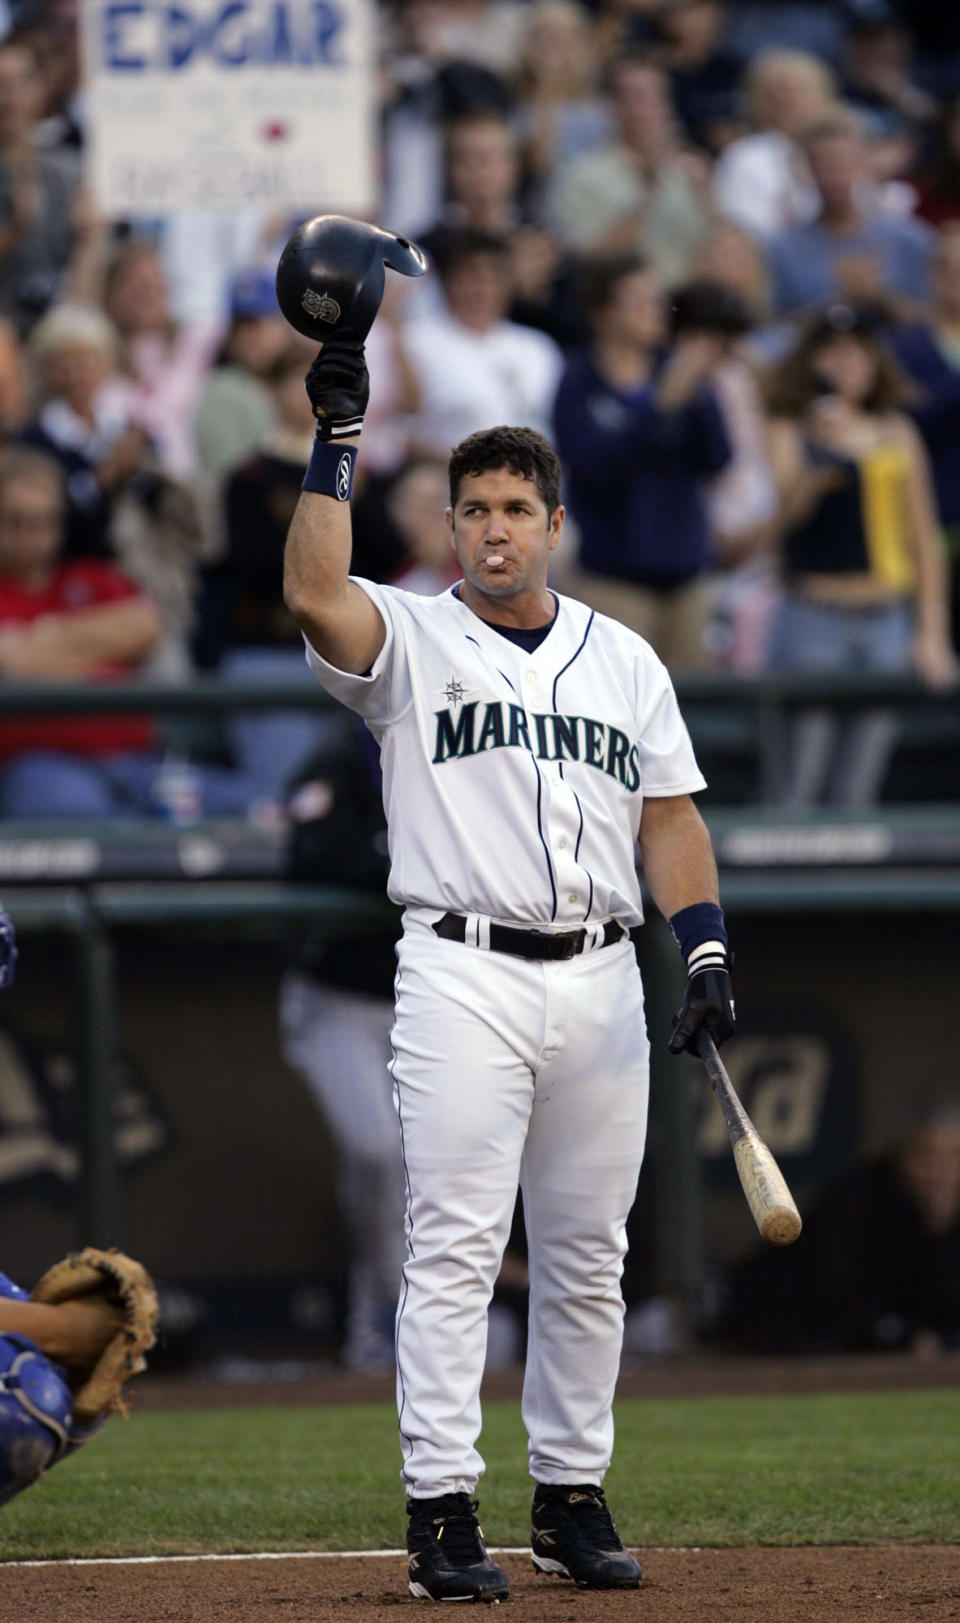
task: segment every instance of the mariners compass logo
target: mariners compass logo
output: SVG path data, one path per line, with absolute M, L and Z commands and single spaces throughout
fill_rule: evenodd
M 452 672 L 443 688 L 438 690 L 439 696 L 445 699 L 447 703 L 455 708 L 464 701 L 464 699 L 475 691 L 466 687 Z

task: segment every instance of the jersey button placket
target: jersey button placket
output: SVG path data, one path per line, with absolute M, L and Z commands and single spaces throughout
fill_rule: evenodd
M 575 798 L 564 780 L 559 763 L 542 759 L 538 764 L 542 779 L 549 789 L 546 817 L 546 825 L 560 904 L 558 923 L 579 922 L 583 906 L 582 896 L 569 888 L 582 876 L 572 857 L 579 820 Z M 531 739 L 536 737 L 534 716 L 537 712 L 549 710 L 548 702 L 541 702 L 537 689 L 538 673 L 534 667 L 524 669 L 525 707 L 529 719 Z
M 581 922 L 583 909 L 583 896 L 580 890 L 574 888 L 582 882 L 583 873 L 574 856 L 580 824 L 580 815 L 575 794 L 555 764 L 549 771 L 550 786 L 549 825 L 561 912 L 558 922 L 566 924 Z

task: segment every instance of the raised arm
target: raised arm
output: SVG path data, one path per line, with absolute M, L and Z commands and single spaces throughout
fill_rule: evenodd
M 369 670 L 384 644 L 384 622 L 369 596 L 349 579 L 352 537 L 349 501 L 358 439 L 369 391 L 363 346 L 343 339 L 326 342 L 307 375 L 307 389 L 318 423 L 317 435 L 298 504 L 287 537 L 284 567 L 284 597 L 288 608 L 316 651 L 338 669 L 358 675 Z

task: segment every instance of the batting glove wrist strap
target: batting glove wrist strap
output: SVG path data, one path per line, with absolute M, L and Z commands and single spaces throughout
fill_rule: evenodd
M 322 441 L 337 441 L 360 434 L 369 396 L 369 379 L 366 366 L 363 345 L 345 340 L 330 339 L 326 342 L 306 375 L 305 385 L 317 422 L 317 434 Z
M 303 491 L 328 496 L 339 502 L 349 501 L 352 493 L 354 472 L 357 456 L 357 447 L 339 444 L 321 438 L 319 432 L 314 442 L 310 460 L 301 487 Z

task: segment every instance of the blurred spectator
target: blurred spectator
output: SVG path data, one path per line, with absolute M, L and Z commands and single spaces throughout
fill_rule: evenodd
M 411 434 L 416 452 L 445 458 L 451 446 L 478 429 L 505 422 L 549 432 L 550 409 L 562 365 L 561 351 L 547 335 L 506 320 L 513 286 L 509 250 L 503 238 L 467 229 L 450 237 L 438 267 L 444 302 L 443 312 L 412 322 L 406 331 L 406 347 L 422 400 Z
M 404 462 L 408 448 L 409 425 L 420 407 L 419 385 L 407 352 L 405 334 L 414 284 L 407 278 L 388 274 L 383 298 L 377 318 L 367 337 L 365 348 L 370 384 L 370 400 L 364 420 L 364 457 L 356 475 L 360 483 L 371 477 L 390 477 Z M 317 349 L 310 347 L 305 352 L 304 371 L 314 357 Z
M 519 142 L 506 116 L 491 109 L 462 115 L 448 126 L 446 133 L 446 202 L 441 217 L 417 238 L 434 263 L 442 264 L 451 235 L 466 229 L 500 237 L 509 249 L 512 273 L 510 319 L 539 328 L 562 343 L 580 335 L 579 314 L 572 288 L 572 276 L 559 245 L 547 232 L 534 226 L 520 200 L 521 166 Z M 414 310 L 435 310 L 440 296 L 435 282 L 428 281 L 410 295 Z
M 40 151 L 33 140 L 43 104 L 44 84 L 34 52 L 25 44 L 0 40 L 0 314 L 24 336 L 57 296 L 66 277 L 77 239 L 79 169 L 76 154 L 65 150 Z
M 526 0 L 446 0 L 439 24 L 439 41 L 444 56 L 449 60 L 460 60 L 482 65 L 502 77 L 510 74 L 517 60 L 526 24 Z
M 109 531 L 114 501 L 127 482 L 139 473 L 150 449 L 146 432 L 133 421 L 119 384 L 117 369 L 119 345 L 115 328 L 99 308 L 63 303 L 50 310 L 30 335 L 29 357 L 34 367 L 38 405 L 37 417 L 23 430 L 23 439 L 55 457 L 63 466 L 67 482 L 68 509 L 66 551 L 71 556 L 109 556 L 112 550 Z
M 844 34 L 844 19 L 836 0 L 777 0 L 732 0 L 728 24 L 731 45 L 746 63 L 767 49 L 799 49 L 830 63 L 839 56 Z
M 711 382 L 726 352 L 728 340 L 724 333 L 692 329 L 679 334 L 668 348 L 663 294 L 658 280 L 637 255 L 594 260 L 584 275 L 583 298 L 593 337 L 590 347 L 570 357 L 555 403 L 556 444 L 565 469 L 569 507 L 580 531 L 580 569 L 572 589 L 582 599 L 645 637 L 671 669 L 695 668 L 705 662 L 704 631 L 710 601 L 705 572 L 712 558 L 703 484 L 730 463 L 731 445 Z
M 607 144 L 614 138 L 614 125 L 608 102 L 600 93 L 598 52 L 591 17 L 579 0 L 534 0 L 528 9 L 528 23 L 514 86 L 517 102 L 512 120 L 520 140 L 527 180 L 537 203 L 550 186 L 559 168 L 588 150 Z
M 911 1350 L 921 1355 L 960 1348 L 960 1105 L 954 1100 L 929 1111 L 900 1145 L 854 1169 L 805 1213 L 802 1240 L 785 1253 L 764 1252 L 750 1257 L 734 1271 L 721 1336 L 741 1350 L 780 1354 Z
M 209 663 L 218 664 L 228 650 L 242 648 L 284 648 L 295 653 L 302 664 L 302 638 L 282 599 L 282 556 L 287 531 L 300 496 L 303 476 L 314 438 L 315 422 L 303 382 L 307 364 L 300 346 L 289 345 L 263 380 L 272 397 L 276 422 L 261 438 L 254 452 L 231 471 L 223 486 L 225 548 L 210 572 L 220 583 L 216 632 L 208 626 Z
M 951 98 L 942 108 L 928 153 L 918 164 L 911 181 L 917 195 L 915 213 L 934 226 L 960 219 L 960 92 Z
M 374 581 L 398 584 L 421 595 L 435 595 L 461 578 L 444 516 L 449 497 L 445 461 L 417 456 L 405 463 L 389 480 L 366 480 L 354 508 L 352 573 Z
M 503 78 L 478 62 L 455 57 L 446 27 L 450 9 L 447 0 L 395 0 L 390 19 L 393 27 L 380 31 L 383 50 L 380 75 L 381 133 L 383 173 L 381 219 L 393 229 L 415 237 L 440 213 L 443 193 L 443 127 L 464 112 L 485 108 L 509 109 L 511 98 Z
M 118 346 L 116 330 L 101 310 L 63 303 L 50 310 L 33 329 L 29 349 L 37 374 L 39 411 L 19 439 L 53 456 L 65 471 L 67 497 L 66 555 L 112 559 L 148 594 L 163 618 L 164 632 L 152 663 L 152 675 L 182 675 L 185 667 L 185 639 L 192 614 L 196 567 L 206 544 L 198 509 L 190 492 L 159 469 L 148 436 L 134 419 L 116 368 Z
M 224 486 L 225 551 L 212 570 L 207 572 L 202 611 L 203 664 L 216 663 L 224 677 L 262 682 L 306 680 L 302 637 L 283 600 L 283 554 L 287 531 L 296 508 L 316 426 L 303 381 L 307 363 L 301 343 L 291 343 L 263 379 L 272 396 L 275 423 L 262 437 L 254 453 L 233 469 Z M 309 707 L 232 712 L 226 727 L 234 761 L 264 815 L 269 806 L 279 811 L 288 783 L 329 730 L 329 714 Z
M 19 7 L 15 37 L 27 43 L 36 55 L 44 83 L 43 115 L 36 132 L 37 143 L 47 150 L 60 148 L 81 149 L 84 144 L 84 116 L 79 29 L 79 0 L 40 0 L 36 4 Z
M 612 104 L 618 135 L 614 143 L 582 154 L 562 166 L 545 202 L 546 221 L 560 242 L 577 252 L 595 255 L 641 251 L 665 285 L 684 282 L 707 235 L 710 213 L 707 196 L 708 170 L 705 159 L 681 147 L 677 138 L 667 76 L 641 56 L 625 54 L 614 61 L 610 70 Z
M 932 235 L 923 222 L 882 213 L 869 180 L 868 152 L 858 118 L 842 109 L 808 127 L 802 141 L 820 201 L 816 219 L 776 234 L 769 246 L 775 308 L 781 313 L 796 313 L 831 297 L 843 297 L 861 302 L 884 302 L 893 309 L 927 298 L 929 291 L 929 263 Z
M 720 155 L 713 175 L 713 196 L 720 213 L 763 241 L 792 226 L 812 220 L 817 212 L 817 197 L 798 138 L 802 130 L 827 113 L 834 100 L 834 84 L 828 67 L 816 57 L 793 49 L 771 49 L 758 52 L 745 75 L 744 94 L 751 132 L 731 142 Z
M 17 332 L 9 322 L 0 317 L 0 442 L 22 427 L 27 417 L 29 404 L 27 375 L 24 353 Z
M 778 524 L 786 589 L 772 631 L 770 663 L 775 670 L 821 672 L 914 670 L 930 685 L 945 686 L 956 680 L 956 665 L 948 636 L 945 561 L 936 521 L 927 457 L 918 433 L 901 411 L 909 390 L 868 313 L 837 303 L 816 320 L 771 380 L 771 452 L 779 499 Z M 896 720 L 888 711 L 866 711 L 843 724 L 826 710 L 801 713 L 792 730 L 781 797 L 786 804 L 803 807 L 820 801 L 861 806 L 877 799 L 895 738 Z
M 938 95 L 949 95 L 960 89 L 960 10 L 953 5 L 944 5 L 941 0 L 894 0 L 897 14 L 912 36 L 918 56 L 918 77 Z
M 405 547 L 407 562 L 393 578 L 395 584 L 418 595 L 435 596 L 462 578 L 444 515 L 449 497 L 445 466 L 438 462 L 421 461 L 408 464 L 395 479 L 387 495 L 386 501 L 391 520 Z
M 669 74 L 675 107 L 686 132 L 696 144 L 715 154 L 741 133 L 738 98 L 743 58 L 726 43 L 728 15 L 722 0 L 662 0 L 652 13 L 651 57 Z
M 695 263 L 695 275 L 729 289 L 744 302 L 754 325 L 765 323 L 770 316 L 770 289 L 765 256 L 755 237 L 742 227 L 729 220 L 717 219 Z
M 275 401 L 264 378 L 289 346 L 290 331 L 277 305 L 274 272 L 256 269 L 240 274 L 232 284 L 229 325 L 216 366 L 203 390 L 194 421 L 194 430 L 201 467 L 212 476 L 222 477 L 253 451 L 263 435 L 276 424 Z
M 13 449 L 0 456 L 0 669 L 5 680 L 118 680 L 141 667 L 160 635 L 159 617 L 147 598 L 108 561 L 62 558 L 66 493 L 61 468 L 51 458 L 31 449 Z M 141 716 L 38 718 L 0 721 L 0 815 L 7 817 L 46 817 L 100 815 L 142 804 L 154 769 L 152 722 Z
M 754 549 L 776 507 L 776 494 L 769 466 L 766 414 L 756 375 L 739 350 L 740 341 L 750 332 L 753 322 L 750 306 L 735 290 L 705 277 L 677 290 L 671 301 L 670 325 L 673 342 L 689 337 L 711 337 L 723 344 L 719 363 L 711 374 L 710 385 L 718 400 L 731 445 L 731 458 L 709 486 L 707 498 L 713 536 L 725 560 L 733 561 Z
M 522 222 L 519 205 L 520 163 L 518 146 L 507 115 L 494 109 L 484 109 L 461 114 L 445 127 L 446 200 L 441 216 L 417 239 L 433 258 L 442 257 L 443 247 L 452 230 L 465 227 L 506 236 Z
M 931 459 L 938 515 L 946 532 L 952 579 L 952 628 L 955 647 L 960 651 L 960 219 L 943 227 L 938 236 L 932 266 L 933 301 L 925 322 L 892 330 L 890 337 L 896 357 L 918 387 L 917 397 L 909 409 L 923 437 Z
M 125 398 L 130 416 L 149 433 L 161 467 L 176 477 L 188 476 L 197 469 L 197 455 L 193 437 L 193 419 L 222 330 L 218 323 L 178 324 L 171 315 L 163 265 L 155 244 L 134 238 L 117 248 L 105 275 L 103 295 L 106 311 L 119 334 L 122 380 L 120 397 Z
M 711 581 L 711 615 L 705 641 L 712 662 L 743 672 L 759 670 L 765 659 L 770 619 L 777 596 L 776 570 L 770 547 L 770 531 L 777 504 L 776 490 L 771 472 L 766 414 L 759 383 L 744 342 L 755 320 L 749 303 L 731 285 L 705 277 L 677 291 L 672 301 L 671 324 L 674 336 L 686 333 L 712 334 L 725 340 L 724 352 L 711 380 L 733 451 L 729 463 L 705 488 L 706 509 L 716 568 Z
M 860 115 L 871 149 L 873 176 L 894 176 L 911 165 L 925 126 L 936 116 L 937 102 L 913 80 L 911 37 L 886 0 L 869 0 L 868 4 L 855 7 L 850 17 L 840 70 L 841 92 L 844 102 Z
M 416 237 L 432 260 L 442 261 L 445 246 L 455 230 L 482 230 L 505 239 L 524 222 L 520 206 L 520 149 L 506 113 L 490 107 L 458 115 L 445 128 L 445 202 L 439 216 Z

